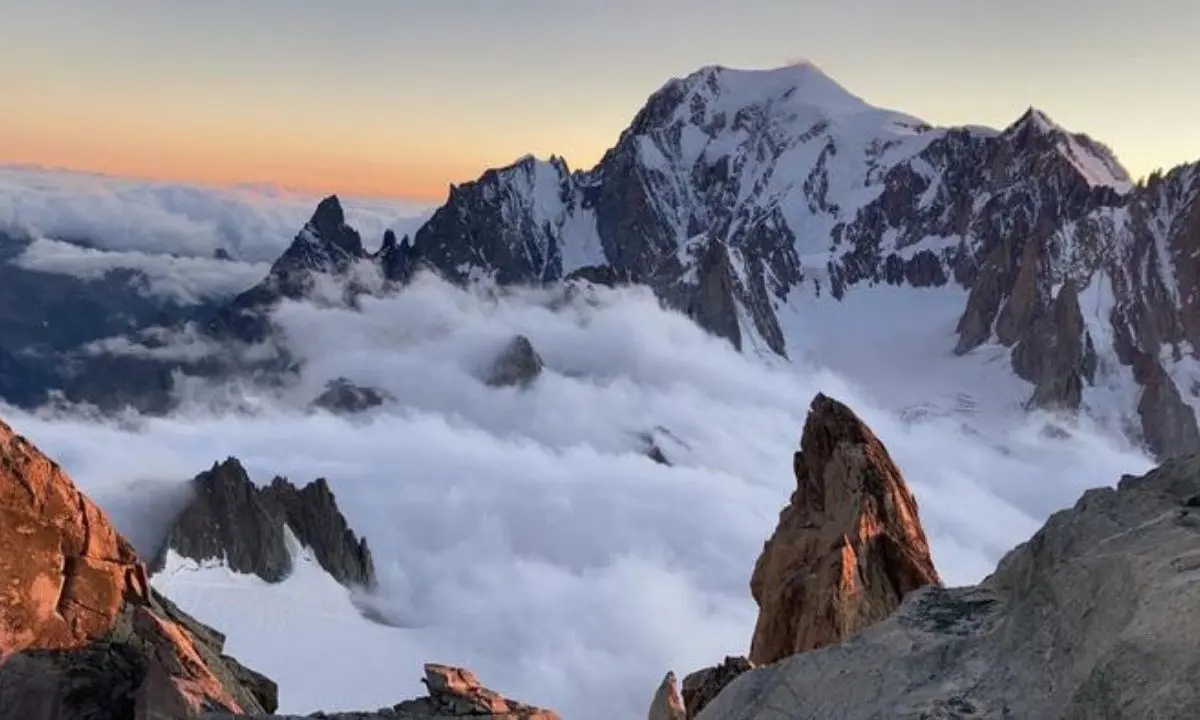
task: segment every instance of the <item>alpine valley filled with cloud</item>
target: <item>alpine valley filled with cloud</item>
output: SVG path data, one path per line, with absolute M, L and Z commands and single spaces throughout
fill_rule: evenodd
M 1200 165 L 1186 165 L 1134 182 L 1109 147 L 1030 108 L 1004 128 L 942 127 L 867 103 L 809 63 L 768 70 L 700 69 L 655 91 L 595 167 L 572 170 L 563 159 L 526 157 L 455 186 L 439 207 L 250 187 L 190 187 L 12 165 L 0 172 L 0 418 L 59 464 L 150 565 L 152 588 L 225 638 L 222 652 L 276 682 L 278 713 L 366 711 L 420 695 L 424 662 L 466 667 L 503 694 L 577 720 L 643 718 L 667 669 L 685 674 L 735 655 L 766 665 L 769 555 L 793 508 L 808 506 L 796 481 L 850 419 L 870 429 L 858 455 L 834 456 L 832 468 L 893 461 L 916 502 L 936 579 L 949 589 L 981 583 L 1008 552 L 1087 491 L 1200 451 Z M 734 683 L 703 718 L 874 717 L 863 713 L 735 714 L 772 698 L 762 683 Z M 1000 695 L 978 690 L 973 714 L 928 717 L 1060 717 L 1054 714 L 1000 714 Z M 1134 522 L 1111 510 L 1113 539 Z

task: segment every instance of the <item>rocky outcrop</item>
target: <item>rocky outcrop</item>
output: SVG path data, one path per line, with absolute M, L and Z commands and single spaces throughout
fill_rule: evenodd
M 812 402 L 794 464 L 797 486 L 756 564 L 751 580 L 751 592 L 760 609 L 748 658 L 756 665 L 772 663 L 794 654 L 836 643 L 889 616 L 909 592 L 940 581 L 930 557 L 928 544 L 919 519 L 916 502 L 884 446 L 847 406 L 820 393 Z
M 727 656 L 721 664 L 694 672 L 685 677 L 682 684 L 682 698 L 686 713 L 687 720 L 692 720 L 730 683 L 744 672 L 753 669 L 754 665 L 745 657 Z
M 224 638 L 183 613 L 150 588 L 144 566 L 127 541 L 117 533 L 104 513 L 77 489 L 61 468 L 6 425 L 0 422 L 0 574 L 5 586 L 0 598 L 0 718 L 18 720 L 54 720 L 61 718 L 189 717 L 202 710 L 260 713 L 275 709 L 271 682 L 221 655 Z
M 358 232 L 347 224 L 344 211 L 337 195 L 332 195 L 321 201 L 308 221 L 285 251 L 272 265 L 266 277 L 256 285 L 237 296 L 219 310 L 206 326 L 207 332 L 217 338 L 238 340 L 249 343 L 263 342 L 271 333 L 269 313 L 282 299 L 296 299 L 304 297 L 312 290 L 315 275 L 339 275 L 347 272 L 355 262 L 369 258 Z
M 670 307 L 678 309 L 711 334 L 726 339 L 737 351 L 742 349 L 742 333 L 738 318 L 737 305 L 740 290 L 731 264 L 728 250 L 723 244 L 714 240 L 709 240 L 688 249 L 695 252 L 697 258 L 685 265 L 674 256 L 661 264 L 658 272 L 647 280 L 656 293 Z M 779 335 L 781 343 L 781 333 L 771 331 L 772 336 Z
M 1136 410 L 1141 420 L 1143 438 L 1147 446 L 1156 456 L 1166 458 L 1178 457 L 1193 453 L 1200 447 L 1200 435 L 1194 410 L 1183 398 L 1176 384 L 1167 373 L 1158 359 L 1140 351 L 1135 351 L 1132 364 L 1135 379 L 1143 388 Z
M 648 720 L 686 720 L 687 716 L 682 699 L 676 684 L 676 677 L 673 671 L 668 671 L 655 693 L 648 712 Z
M 338 507 L 328 483 L 322 478 L 302 488 L 297 488 L 284 478 L 277 477 L 265 489 L 255 486 L 237 459 L 229 458 L 193 479 L 196 497 L 180 515 L 151 566 L 154 573 L 162 568 L 168 550 L 197 561 L 222 560 L 232 571 L 255 575 L 269 582 L 280 582 L 291 573 L 293 566 L 293 548 L 289 547 L 287 535 L 291 533 L 302 544 L 311 549 L 322 567 L 342 584 L 370 589 L 376 584 L 372 557 L 365 538 L 359 539 L 351 529 Z
M 390 394 L 375 388 L 356 385 L 342 376 L 328 382 L 323 392 L 311 402 L 310 408 L 319 409 L 334 413 L 345 414 L 359 413 L 381 405 L 385 402 L 394 399 Z
M 1117 486 L 1087 490 L 1073 508 L 1055 513 L 1032 538 L 1005 555 L 992 575 L 976 586 L 957 588 L 926 587 L 910 594 L 892 616 L 843 643 L 800 654 L 742 674 L 699 714 L 700 720 L 866 720 L 876 718 L 1160 718 L 1181 720 L 1200 716 L 1200 665 L 1194 659 L 1200 628 L 1194 621 L 1200 602 L 1200 456 L 1169 461 L 1142 477 L 1123 476 Z
M 327 720 L 451 720 L 455 718 L 472 718 L 476 720 L 560 720 L 559 716 L 551 710 L 536 707 L 508 699 L 482 685 L 474 675 L 466 669 L 436 664 L 426 664 L 424 668 L 425 676 L 422 681 L 428 690 L 427 697 L 402 702 L 392 707 L 370 712 L 319 713 L 306 717 Z M 203 716 L 203 720 L 230 720 L 244 716 L 225 713 L 211 713 Z M 262 720 L 302 720 L 300 716 L 256 716 Z
M 527 337 L 523 335 L 517 335 L 502 349 L 487 372 L 485 379 L 487 385 L 495 387 L 528 387 L 539 377 L 544 367 L 544 362 Z

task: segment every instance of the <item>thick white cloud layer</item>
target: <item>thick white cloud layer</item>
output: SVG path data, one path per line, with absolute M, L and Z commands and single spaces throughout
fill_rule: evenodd
M 0 230 L 39 238 L 16 261 L 29 269 L 95 279 L 113 268 L 139 269 L 148 275 L 147 292 L 186 303 L 240 292 L 257 282 L 310 218 L 320 197 L 262 186 L 235 188 L 208 187 L 129 180 L 101 175 L 0 166 Z M 430 211 L 415 202 L 342 197 L 348 223 L 358 229 L 368 249 L 376 248 L 388 227 L 401 234 L 413 232 Z M 218 249 L 227 252 L 236 262 L 216 261 L 214 255 Z M 90 249 L 71 244 L 80 241 L 95 246 Z
M 790 464 L 810 399 L 821 390 L 850 404 L 888 446 L 918 498 L 938 568 L 952 585 L 980 580 L 1008 548 L 1028 537 L 1052 511 L 1072 504 L 1084 488 L 1116 482 L 1121 473 L 1144 471 L 1151 463 L 1117 439 L 1091 432 L 1083 423 L 1058 440 L 1043 431 L 1051 419 L 991 411 L 963 417 L 930 411 L 913 422 L 879 387 L 884 378 L 901 384 L 929 369 L 897 364 L 887 355 L 848 378 L 817 365 L 774 363 L 739 355 L 638 290 L 597 291 L 570 298 L 552 291 L 464 292 L 427 277 L 395 297 L 364 299 L 359 312 L 289 303 L 277 313 L 289 343 L 309 363 L 301 382 L 278 397 L 256 397 L 254 415 L 213 414 L 200 386 L 192 404 L 171 418 L 110 422 L 0 410 L 17 428 L 62 462 L 84 489 L 114 510 L 118 524 L 150 543 L 163 507 L 181 502 L 180 482 L 228 455 L 239 456 L 260 483 L 280 473 L 299 481 L 326 476 L 351 522 L 372 544 L 382 584 L 381 603 L 404 630 L 387 629 L 358 668 L 298 651 L 245 649 L 256 627 L 225 627 L 235 654 L 280 680 L 285 711 L 371 707 L 414 694 L 421 661 L 464 664 L 494 688 L 582 720 L 642 716 L 664 670 L 689 671 L 747 649 L 756 610 L 747 590 L 751 568 L 794 485 Z M 489 388 L 476 379 L 513 333 L 526 334 L 546 361 L 547 373 L 527 391 Z M 389 391 L 398 401 L 352 420 L 302 410 L 328 379 L 339 376 Z M 662 467 L 643 456 L 638 434 L 662 427 L 657 440 L 675 467 Z M 1019 398 L 988 398 L 985 388 L 974 388 L 978 405 L 1006 409 Z M 297 616 L 295 634 L 304 635 L 315 619 Z M 832 335 L 806 338 L 811 345 L 840 342 Z

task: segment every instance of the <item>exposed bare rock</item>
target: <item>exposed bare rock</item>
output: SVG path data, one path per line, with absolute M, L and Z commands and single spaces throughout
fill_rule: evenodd
M 1033 537 L 1007 554 L 981 585 L 959 588 L 926 587 L 909 595 L 894 615 L 843 643 L 795 655 L 773 665 L 748 671 L 729 684 L 699 715 L 700 720 L 850 720 L 952 718 L 1004 719 L 1015 718 L 1159 718 L 1177 720 L 1200 717 L 1200 664 L 1195 660 L 1200 634 L 1200 544 L 1200 456 L 1166 462 L 1143 477 L 1122 477 L 1117 487 L 1087 490 L 1073 508 L 1055 513 Z
M 904 596 L 922 586 L 941 582 L 932 563 L 915 500 L 885 448 L 863 422 L 847 406 L 820 393 L 812 402 L 794 464 L 797 487 L 757 562 L 751 580 L 751 592 L 760 609 L 748 659 L 757 665 L 772 663 L 789 656 L 843 640 L 892 614 Z
M 358 386 L 342 376 L 328 382 L 323 392 L 311 402 L 311 407 L 321 409 L 335 413 L 359 413 L 381 405 L 386 401 L 395 399 L 387 393 L 375 388 Z
M 1078 410 L 1081 405 L 1084 385 L 1093 383 L 1097 360 L 1092 340 L 1084 324 L 1077 290 L 1073 281 L 1067 280 L 1054 298 L 1048 311 L 1038 314 L 1024 330 L 1014 348 L 1012 356 L 1013 368 L 1018 375 L 1034 384 L 1035 389 L 1027 405 L 1037 408 Z
M 19 720 L 70 718 L 186 717 L 205 708 L 258 713 L 272 709 L 265 677 L 254 690 L 242 685 L 238 677 L 250 677 L 252 671 L 232 669 L 221 655 L 223 638 L 178 610 L 149 588 L 144 567 L 127 541 L 117 533 L 104 513 L 76 488 L 68 476 L 39 450 L 0 421 L 0 576 L 4 582 L 0 606 L 0 718 Z
M 724 245 L 714 240 L 693 243 L 683 254 L 694 256 L 693 264 L 684 265 L 678 256 L 667 258 L 661 262 L 650 284 L 667 305 L 683 312 L 709 333 L 727 340 L 739 351 L 742 347 L 742 337 L 737 310 L 738 286 L 730 261 L 729 252 Z M 778 349 L 782 353 L 782 342 Z
M 428 689 L 427 697 L 402 702 L 392 707 L 369 712 L 316 713 L 302 717 L 326 720 L 452 720 L 456 718 L 472 718 L 476 720 L 561 720 L 555 712 L 508 699 L 483 686 L 470 670 L 437 664 L 426 664 L 424 668 L 425 676 L 422 681 Z M 226 713 L 210 713 L 203 716 L 204 720 L 227 720 L 246 716 Z M 263 720 L 301 720 L 302 716 L 257 715 Z
M 638 439 L 642 447 L 642 451 L 648 458 L 661 465 L 668 466 L 672 465 L 657 441 L 653 432 L 643 432 L 638 434 Z
M 648 720 L 686 720 L 687 715 L 677 687 L 676 677 L 673 671 L 668 671 L 656 691 L 651 703 L 648 713 Z
M 485 382 L 492 387 L 513 386 L 528 387 L 541 373 L 545 364 L 526 335 L 517 335 L 510 341 L 496 358 L 488 372 Z
M 686 712 L 687 720 L 692 720 L 720 693 L 723 688 L 744 672 L 753 669 L 754 665 L 745 657 L 727 656 L 721 664 L 694 672 L 685 677 L 682 684 L 682 697 Z
M 1134 377 L 1142 387 L 1142 392 L 1137 408 L 1142 424 L 1143 437 L 1147 446 L 1156 456 L 1164 458 L 1178 457 L 1195 452 L 1200 446 L 1200 436 L 1195 413 L 1182 397 L 1178 389 L 1157 358 L 1141 352 L 1136 352 L 1133 362 Z
M 233 571 L 255 575 L 269 582 L 280 582 L 292 572 L 293 562 L 286 535 L 289 530 L 300 543 L 311 549 L 322 567 L 343 585 L 373 588 L 376 582 L 372 556 L 365 538 L 359 538 L 350 528 L 326 480 L 321 478 L 301 488 L 278 476 L 265 488 L 256 487 L 237 458 L 229 458 L 194 478 L 195 498 L 180 515 L 161 549 L 150 566 L 152 573 L 161 570 L 168 549 L 193 560 L 224 560 Z

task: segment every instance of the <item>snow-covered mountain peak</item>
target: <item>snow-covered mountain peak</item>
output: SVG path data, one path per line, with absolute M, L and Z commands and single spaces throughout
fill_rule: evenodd
M 695 95 L 711 101 L 713 112 L 736 112 L 742 108 L 780 103 L 817 109 L 830 113 L 856 112 L 873 109 L 868 103 L 852 93 L 811 63 L 799 63 L 788 66 L 768 69 L 739 69 L 715 65 L 705 67 L 686 77 L 683 81 Z
M 710 136 L 718 133 L 760 129 L 766 126 L 785 127 L 794 134 L 803 134 L 832 123 L 838 124 L 859 117 L 874 118 L 866 121 L 876 128 L 893 122 L 902 127 L 920 130 L 928 129 L 928 125 L 917 118 L 876 108 L 851 92 L 811 63 L 798 63 L 771 69 L 738 69 L 717 65 L 707 66 L 685 77 L 672 80 L 652 96 L 629 130 L 636 134 L 686 124 L 702 129 Z
M 1016 121 L 1003 131 L 1002 135 L 1020 149 L 1035 149 L 1043 146 L 1052 147 L 1066 159 L 1091 187 L 1104 186 L 1110 187 L 1121 193 L 1128 193 L 1133 186 L 1130 176 L 1109 148 L 1082 133 L 1073 133 L 1051 119 L 1047 113 L 1031 106 Z

